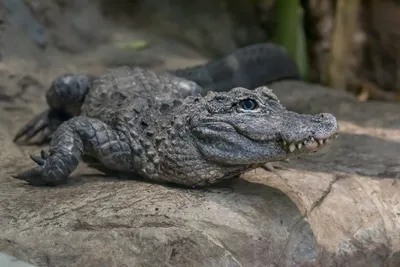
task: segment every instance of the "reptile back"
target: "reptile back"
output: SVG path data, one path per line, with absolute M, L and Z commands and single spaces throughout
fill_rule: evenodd
M 183 98 L 192 95 L 198 95 L 202 89 L 194 82 L 166 73 L 157 73 L 153 71 L 136 67 L 124 66 L 110 69 L 103 75 L 94 81 L 93 87 L 89 91 L 83 103 L 81 115 L 100 119 L 107 123 L 111 123 L 119 112 L 127 106 L 135 106 L 148 109 L 167 101 Z
M 93 86 L 86 97 L 82 107 L 82 115 L 100 119 L 105 122 L 111 122 L 122 108 L 135 102 L 140 102 L 142 107 L 147 106 L 142 104 L 140 99 L 148 103 L 147 107 L 160 104 L 168 100 L 184 98 L 191 95 L 205 94 L 209 91 L 228 91 L 235 87 L 242 87 L 252 89 L 281 79 L 299 79 L 299 73 L 295 63 L 284 48 L 272 43 L 263 43 L 244 47 L 220 59 L 213 60 L 206 64 L 177 70 L 166 73 L 157 73 L 151 70 L 134 67 L 124 66 L 110 69 L 103 75 L 94 81 Z

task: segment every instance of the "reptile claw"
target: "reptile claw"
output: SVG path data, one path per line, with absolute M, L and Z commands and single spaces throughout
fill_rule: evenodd
M 15 136 L 13 142 L 18 142 L 23 136 L 26 143 L 28 141 L 48 126 L 48 120 L 49 110 L 46 110 L 35 117 L 29 122 L 21 129 L 18 132 Z
M 38 166 L 32 168 L 22 172 L 16 175 L 11 175 L 15 179 L 22 180 L 28 182 L 28 184 L 36 186 L 53 186 L 58 185 L 65 182 L 67 177 L 63 172 L 66 169 L 63 169 L 64 165 L 59 166 L 57 161 L 54 161 L 54 159 L 50 158 L 50 154 L 41 149 L 40 156 L 31 155 L 30 157 Z
M 30 158 L 39 165 L 41 166 L 45 164 L 46 160 L 41 157 L 33 155 L 30 155 Z
M 25 181 L 32 185 L 39 186 L 45 185 L 49 183 L 46 182 L 45 173 L 45 165 L 47 160 L 49 156 L 49 154 L 43 150 L 42 151 L 41 149 L 40 156 L 30 155 L 30 157 L 35 163 L 39 165 L 33 168 L 16 175 L 11 176 L 13 177 L 13 178 Z
M 270 172 L 274 172 L 275 171 L 275 167 L 273 166 L 271 162 L 267 162 L 269 163 L 265 163 L 262 167 L 266 170 Z
M 40 154 L 41 154 L 40 156 L 30 155 L 30 158 L 39 165 L 41 166 L 45 164 L 46 160 L 49 156 L 49 154 L 43 150 L 41 150 Z
M 36 167 L 16 175 L 11 176 L 13 177 L 13 178 L 25 181 L 32 185 L 39 186 L 45 185 L 47 184 L 45 180 L 44 178 L 43 180 L 44 168 L 43 166 L 38 166 Z
M 30 121 L 19 130 L 15 136 L 13 142 L 16 143 L 34 145 L 41 145 L 50 141 L 52 135 L 58 126 L 70 118 L 65 114 L 60 111 L 56 110 L 48 109 L 37 115 Z M 35 141 L 30 141 L 30 140 L 35 138 Z

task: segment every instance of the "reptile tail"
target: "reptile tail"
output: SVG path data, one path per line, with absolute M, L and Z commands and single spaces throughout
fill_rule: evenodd
M 234 87 L 243 87 L 253 89 L 259 86 L 266 85 L 272 82 L 285 79 L 300 79 L 299 71 L 295 63 L 291 58 L 286 49 L 281 46 L 271 43 L 263 43 L 248 46 L 240 49 L 224 57 L 202 65 L 171 71 L 174 75 L 194 81 L 207 91 L 211 90 L 216 91 L 227 91 Z

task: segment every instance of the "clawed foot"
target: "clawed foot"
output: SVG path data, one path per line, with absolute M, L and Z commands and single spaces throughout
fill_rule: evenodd
M 271 162 L 265 164 L 264 163 L 263 168 L 268 171 L 273 172 L 275 171 L 275 167 L 273 166 Z
M 265 163 L 262 167 L 266 170 L 272 172 L 274 172 L 278 169 L 284 169 L 283 167 L 275 165 L 277 166 L 275 166 L 274 167 L 273 162 L 267 162 L 269 163 Z M 289 162 L 289 160 L 287 159 L 281 161 L 285 162 Z
M 13 141 L 19 144 L 23 144 L 40 145 L 49 142 L 53 133 L 62 122 L 68 119 L 67 115 L 61 113 L 61 112 L 49 109 L 41 113 L 35 117 L 22 128 L 18 132 L 15 137 Z M 36 140 L 31 141 L 31 140 L 37 136 Z
M 29 157 L 40 166 L 38 166 L 21 173 L 11 177 L 13 177 L 13 178 L 25 181 L 32 185 L 37 186 L 51 185 L 48 180 L 47 177 L 48 176 L 45 171 L 47 167 L 47 161 L 49 157 L 49 156 L 43 149 L 40 156 L 36 156 L 32 155 Z

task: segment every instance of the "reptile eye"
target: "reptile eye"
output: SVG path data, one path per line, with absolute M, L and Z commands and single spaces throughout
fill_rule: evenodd
M 258 106 L 258 105 L 256 101 L 252 99 L 245 99 L 240 101 L 240 107 L 244 110 L 253 110 L 257 108 Z

